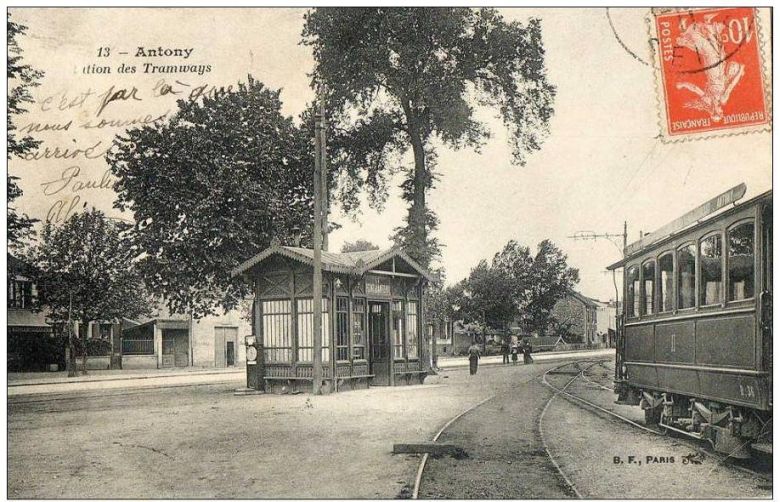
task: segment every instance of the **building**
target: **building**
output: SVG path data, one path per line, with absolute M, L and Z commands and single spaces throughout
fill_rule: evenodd
M 322 351 L 324 392 L 373 385 L 399 385 L 422 381 L 427 373 L 422 336 L 424 327 L 422 300 L 425 285 L 435 279 L 428 272 L 398 248 L 344 253 L 322 252 L 323 316 Z M 255 373 L 248 373 L 248 386 L 280 392 L 301 390 L 310 391 L 313 377 L 313 249 L 275 245 L 243 263 L 233 271 L 233 276 L 242 276 L 251 281 L 254 288 L 254 333 L 259 351 Z
M 172 315 L 164 308 L 160 308 L 156 315 L 150 318 L 137 320 L 123 328 L 121 343 L 122 369 L 189 367 L 213 367 L 218 368 L 243 366 L 245 362 L 244 337 L 251 335 L 248 312 L 243 313 L 236 309 L 222 315 L 207 316 L 201 319 L 193 319 L 188 315 Z
M 593 300 L 577 292 L 572 290 L 557 302 L 553 308 L 552 315 L 560 330 L 568 333 L 564 337 L 568 343 L 579 343 L 591 345 L 600 342 L 598 335 L 597 314 L 598 304 Z
M 606 347 L 613 347 L 613 337 L 616 330 L 616 305 L 614 301 L 604 302 L 593 300 L 597 304 L 596 317 L 596 334 L 598 341 Z
M 37 288 L 32 279 L 33 275 L 31 266 L 13 255 L 7 254 L 7 335 L 8 367 L 10 371 L 37 370 L 47 369 L 51 365 L 64 364 L 64 354 L 46 354 L 47 341 L 53 334 L 53 327 L 47 320 L 46 313 L 34 309 L 37 296 Z M 30 349 L 33 345 L 40 348 Z

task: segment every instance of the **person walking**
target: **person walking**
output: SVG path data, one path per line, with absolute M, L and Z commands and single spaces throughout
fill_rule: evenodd
M 501 350 L 502 354 L 502 364 L 508 364 L 509 362 L 510 349 L 509 345 L 509 341 L 507 339 L 503 339 Z
M 511 350 L 512 365 L 516 365 L 518 360 L 518 346 L 515 344 L 513 344 Z
M 522 348 L 524 359 L 524 364 L 534 363 L 533 362 L 533 360 L 531 356 L 532 350 L 532 348 L 528 340 L 525 340 Z
M 476 342 L 472 342 L 472 343 L 468 350 L 469 360 L 470 375 L 476 375 L 478 367 L 478 362 L 480 358 L 481 354 L 480 348 Z

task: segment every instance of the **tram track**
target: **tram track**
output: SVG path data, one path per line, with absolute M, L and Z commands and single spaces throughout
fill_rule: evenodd
M 544 435 L 543 424 L 548 410 L 553 402 L 559 395 L 570 403 L 592 412 L 596 416 L 604 420 L 620 422 L 633 428 L 654 436 L 670 437 L 717 463 L 712 470 L 722 467 L 737 470 L 765 481 L 772 482 L 772 475 L 734 463 L 725 455 L 707 450 L 699 441 L 677 435 L 671 436 L 665 431 L 650 428 L 641 423 L 615 412 L 572 392 L 571 387 L 579 380 L 590 386 L 605 391 L 613 392 L 613 389 L 602 384 L 587 376 L 586 372 L 596 366 L 605 366 L 606 360 L 581 359 L 568 362 L 552 367 L 532 379 L 541 383 L 552 392 L 549 398 L 545 401 L 537 420 L 536 426 L 541 444 L 549 462 L 562 482 L 562 487 L 579 500 L 584 497 L 570 477 L 564 470 L 549 447 Z M 479 402 L 450 419 L 434 436 L 433 441 L 438 440 L 446 430 L 464 416 L 483 406 L 497 397 L 494 395 Z M 417 470 L 412 495 L 412 499 L 418 499 L 422 481 L 429 459 L 428 454 L 424 454 Z M 562 377 L 567 377 L 559 382 L 553 380 Z
M 596 362 L 585 360 L 581 360 L 560 365 L 545 372 L 541 377 L 541 382 L 555 392 L 547 404 L 549 405 L 556 396 L 560 394 L 571 402 L 582 406 L 598 415 L 599 413 L 620 421 L 644 432 L 659 436 L 668 436 L 667 431 L 653 429 L 574 394 L 568 391 L 569 387 L 579 378 L 604 390 L 613 390 L 586 377 L 585 372 L 594 366 L 603 364 L 603 361 Z M 766 481 L 772 481 L 772 475 L 741 465 L 729 462 L 730 458 L 726 455 L 711 451 L 701 445 L 699 441 L 682 436 L 674 435 L 675 439 L 680 441 L 704 456 L 717 462 L 713 469 L 722 466 L 740 471 L 757 477 Z M 594 363 L 582 369 L 562 387 L 556 387 L 547 380 L 548 376 L 567 366 L 578 364 L 584 362 L 592 362 Z M 552 454 L 548 450 L 548 455 L 553 459 Z M 559 472 L 567 480 L 563 472 Z M 541 431 L 541 418 L 540 420 L 540 435 Z M 556 467 L 557 463 L 553 462 Z

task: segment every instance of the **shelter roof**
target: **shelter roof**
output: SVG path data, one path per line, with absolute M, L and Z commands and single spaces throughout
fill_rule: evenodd
M 391 259 L 399 257 L 423 277 L 432 282 L 437 281 L 429 272 L 400 249 L 393 247 L 385 249 L 339 253 L 322 251 L 321 256 L 322 268 L 326 271 L 356 275 L 362 275 L 379 265 Z M 268 258 L 275 255 L 283 256 L 310 266 L 314 265 L 314 250 L 308 248 L 273 245 L 233 269 L 230 274 L 234 277 L 244 274 Z

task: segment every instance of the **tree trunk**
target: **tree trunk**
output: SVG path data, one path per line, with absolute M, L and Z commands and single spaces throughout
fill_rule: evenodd
M 83 338 L 82 339 L 83 343 L 82 366 L 82 375 L 88 375 L 87 366 L 87 361 L 88 357 L 87 350 L 87 340 L 90 327 L 88 320 L 85 324 L 87 328 L 84 332 Z
M 410 248 L 412 252 L 412 257 L 425 267 L 429 266 L 429 258 L 426 253 L 427 230 L 426 225 L 426 176 L 425 153 L 424 144 L 417 131 L 410 130 L 411 141 L 415 162 L 413 184 L 413 194 L 412 203 L 409 210 L 409 224 L 411 228 L 411 242 Z

